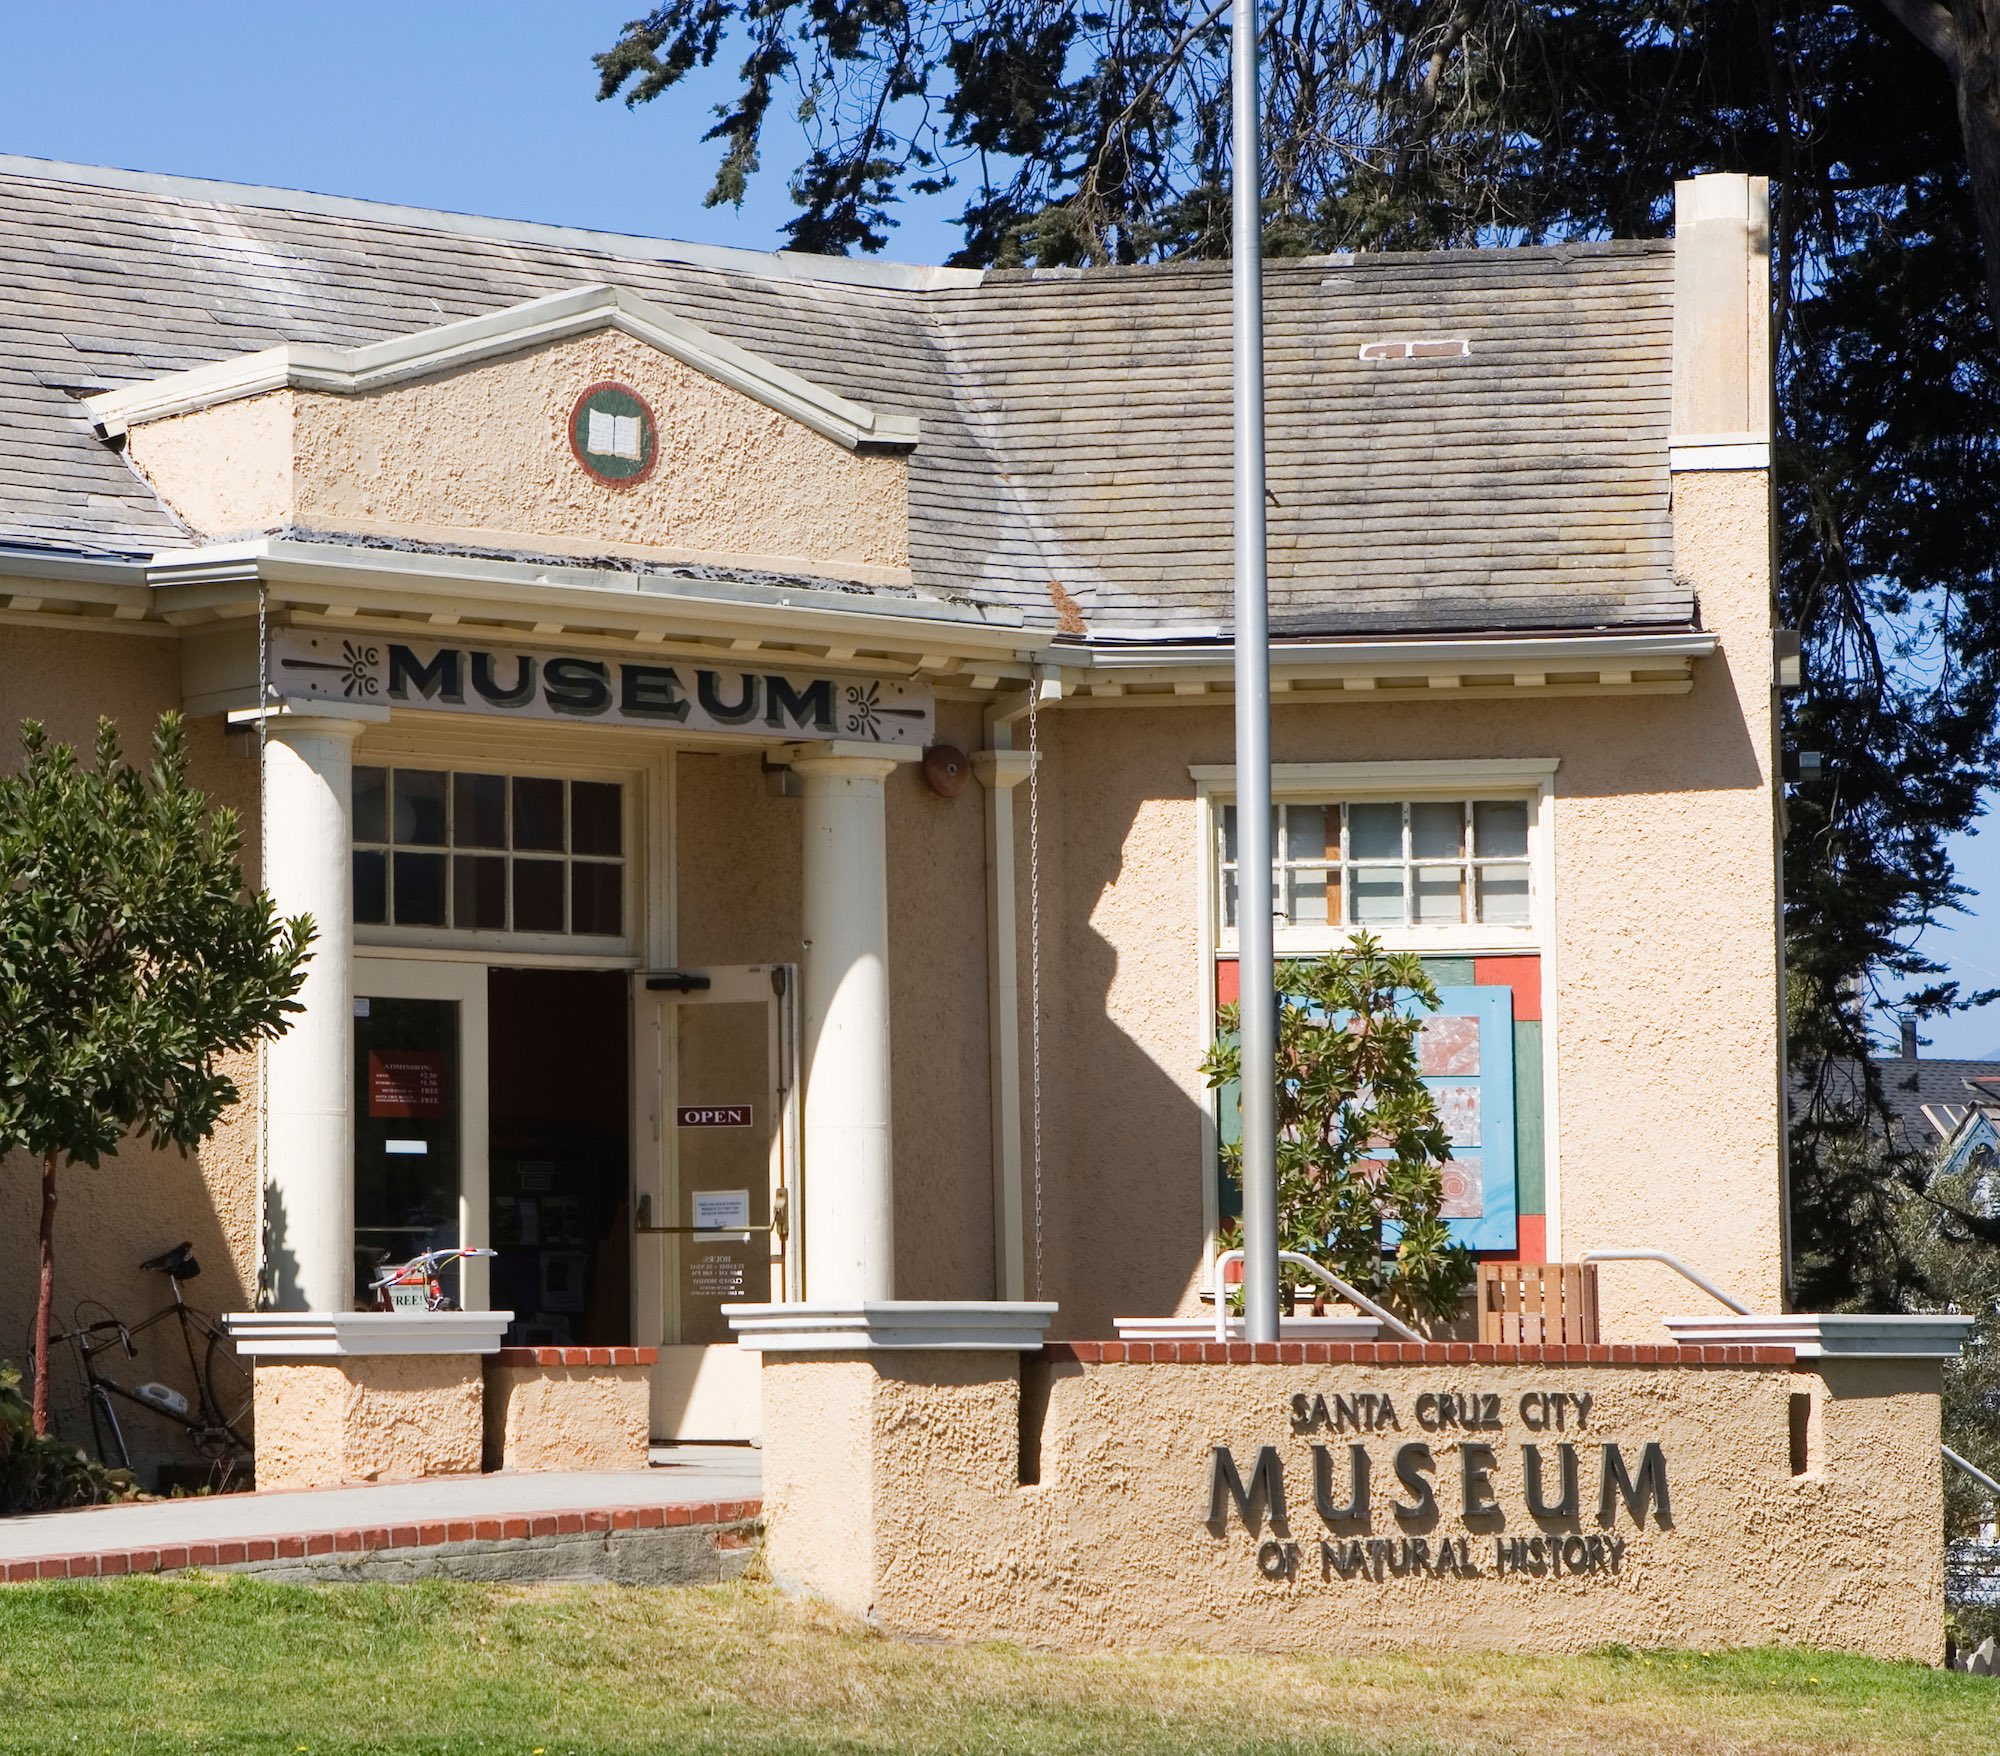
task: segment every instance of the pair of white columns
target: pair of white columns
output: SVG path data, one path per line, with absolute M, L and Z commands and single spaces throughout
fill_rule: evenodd
M 354 1075 L 351 784 L 354 741 L 379 709 L 353 715 L 271 713 L 264 769 L 264 884 L 282 915 L 311 914 L 318 934 L 293 1027 L 267 1050 L 266 1272 L 268 1301 L 278 1310 L 345 1311 L 354 1305 Z M 800 756 L 793 764 L 804 786 L 803 1035 L 806 1295 L 816 1301 L 888 1300 L 894 1296 L 885 780 L 898 764 L 877 753 L 836 750 Z

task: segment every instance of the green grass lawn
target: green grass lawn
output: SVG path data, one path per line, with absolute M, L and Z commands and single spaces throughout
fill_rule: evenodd
M 2000 1683 L 1824 1655 L 1772 1650 L 1717 1656 L 1613 1651 L 1571 1660 L 1433 1657 L 1311 1659 L 1104 1654 L 1080 1658 L 994 1645 L 951 1647 L 897 1642 L 753 1584 L 694 1590 L 507 1588 L 465 1585 L 286 1587 L 222 1577 L 0 1588 L 0 1750 L 270 1752 L 298 1756 L 370 1751 L 496 1751 L 538 1756 L 645 1751 L 1206 1751 L 1683 1753 L 1988 1752 L 2000 1747 Z

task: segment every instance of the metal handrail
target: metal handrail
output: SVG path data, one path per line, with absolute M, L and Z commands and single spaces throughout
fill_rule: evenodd
M 1943 1458 L 1954 1465 L 1996 1496 L 2000 1498 L 2000 1483 L 1948 1446 L 1941 1446 Z
M 1278 1260 L 1304 1269 L 1348 1301 L 1383 1324 L 1403 1339 L 1420 1343 L 1425 1339 L 1413 1329 L 1310 1258 L 1301 1253 L 1279 1250 Z M 1212 1270 L 1211 1287 L 1216 1309 L 1216 1340 L 1227 1341 L 1228 1308 L 1222 1270 L 1227 1262 L 1243 1260 L 1245 1252 L 1239 1248 L 1220 1253 L 1215 1259 Z
M 1669 1253 L 1647 1249 L 1610 1249 L 1585 1252 L 1579 1260 L 1585 1264 L 1622 1261 L 1643 1261 L 1656 1263 L 1670 1268 L 1739 1315 L 1752 1315 L 1750 1307 L 1723 1290 L 1697 1270 Z

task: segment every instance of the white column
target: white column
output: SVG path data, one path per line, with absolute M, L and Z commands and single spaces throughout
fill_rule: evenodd
M 994 1298 L 1007 1302 L 1026 1298 L 1022 1201 L 1023 1138 L 1021 1108 L 1015 809 L 1014 788 L 1028 778 L 1030 757 L 1027 751 L 999 748 L 975 754 L 974 767 L 986 790 L 989 1037 L 992 1165 L 994 1198 Z
M 803 782 L 803 1116 L 805 1297 L 811 1301 L 890 1300 L 894 1295 L 886 844 L 884 781 L 898 762 L 881 754 L 809 753 L 793 760 Z
M 304 1008 L 267 1052 L 266 1248 L 270 1298 L 277 1309 L 343 1313 L 354 1308 L 352 858 L 350 824 L 352 748 L 366 720 L 310 711 L 270 714 L 263 787 L 264 885 L 281 915 L 310 914 L 317 932 L 300 999 Z

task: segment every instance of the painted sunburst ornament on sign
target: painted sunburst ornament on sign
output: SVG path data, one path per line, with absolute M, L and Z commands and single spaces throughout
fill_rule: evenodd
M 628 385 L 607 380 L 589 386 L 575 400 L 568 423 L 570 449 L 581 466 L 594 479 L 610 487 L 635 486 L 650 474 L 657 457 L 657 431 L 653 412 L 643 397 Z

